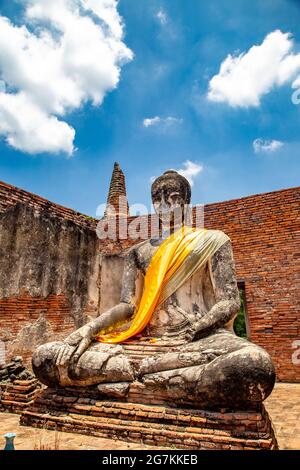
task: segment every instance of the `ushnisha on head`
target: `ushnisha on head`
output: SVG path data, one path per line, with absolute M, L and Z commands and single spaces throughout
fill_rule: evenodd
M 190 184 L 186 178 L 174 170 L 168 170 L 160 176 L 152 184 L 151 192 L 153 205 L 156 213 L 162 222 L 163 226 L 169 225 L 172 229 L 175 226 L 182 225 L 186 217 L 191 198 L 191 188 Z

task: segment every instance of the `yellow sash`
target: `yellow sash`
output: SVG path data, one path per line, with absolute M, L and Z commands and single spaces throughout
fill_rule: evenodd
M 124 331 L 114 331 L 110 333 L 102 332 L 96 338 L 99 342 L 108 343 L 121 343 L 142 332 L 150 320 L 155 309 L 158 305 L 162 303 L 184 283 L 194 272 L 202 267 L 208 260 L 229 238 L 222 232 L 215 230 L 196 229 L 188 227 L 183 227 L 164 241 L 153 255 L 145 276 L 144 285 L 144 289 L 140 304 L 133 315 L 132 320 L 128 329 Z

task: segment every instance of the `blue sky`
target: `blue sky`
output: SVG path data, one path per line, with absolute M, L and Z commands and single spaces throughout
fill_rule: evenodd
M 263 42 L 270 33 L 280 29 L 282 35 L 277 39 L 283 42 L 283 34 L 289 32 L 293 34 L 292 59 L 296 64 L 300 46 L 300 0 L 213 0 L 206 2 L 195 0 L 119 0 L 118 11 L 124 22 L 124 42 L 135 56 L 121 67 L 120 79 L 114 90 L 106 92 L 102 104 L 94 107 L 90 101 L 72 109 L 62 117 L 76 132 L 74 143 L 76 150 L 71 157 L 62 151 L 57 153 L 21 151 L 6 142 L 6 136 L 3 132 L 0 144 L 0 179 L 87 214 L 95 215 L 96 207 L 106 199 L 113 163 L 118 160 L 126 175 L 129 202 L 150 205 L 150 179 L 169 168 L 182 169 L 186 161 L 193 162 L 200 169 L 193 179 L 193 203 L 210 203 L 299 185 L 300 121 L 300 106 L 291 102 L 293 80 L 300 76 L 300 66 L 295 65 L 295 73 L 260 92 L 258 104 L 247 104 L 243 91 L 236 90 L 238 103 L 233 105 L 227 95 L 217 101 L 208 98 L 211 78 L 219 74 L 220 66 L 229 54 L 236 56 Z M 10 18 L 13 24 L 20 25 L 24 21 L 20 15 L 24 9 L 22 4 L 8 0 L 1 0 L 0 15 Z M 142 122 L 156 117 L 160 118 L 146 127 Z M 261 75 L 255 75 L 251 86 L 256 87 Z M 4 54 L 0 55 L 0 73 L 2 65 Z M 255 151 L 253 141 L 259 142 Z M 12 93 L 16 90 L 12 87 L 7 90 Z

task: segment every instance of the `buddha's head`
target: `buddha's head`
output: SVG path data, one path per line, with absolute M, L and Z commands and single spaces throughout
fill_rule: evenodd
M 168 170 L 160 176 L 153 182 L 151 190 L 152 198 L 152 202 L 156 213 L 164 225 L 170 224 L 171 227 L 183 222 L 191 200 L 191 186 L 187 179 L 174 170 Z

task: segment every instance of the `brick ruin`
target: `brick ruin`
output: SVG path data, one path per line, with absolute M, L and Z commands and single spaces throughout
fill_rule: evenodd
M 110 184 L 107 201 L 107 207 L 105 212 L 105 216 L 109 216 L 111 209 L 115 210 L 120 215 L 125 216 L 129 216 L 129 206 L 127 198 L 125 176 L 120 167 L 117 161 L 114 165 L 113 171 Z
M 0 366 L 0 411 L 2 412 L 21 413 L 30 406 L 32 405 L 41 388 L 40 384 L 31 371 L 30 371 L 23 365 L 22 357 L 16 356 L 7 364 Z
M 152 403 L 151 397 L 147 396 L 147 404 L 136 403 L 131 398 L 130 402 L 119 400 L 107 400 L 96 390 L 88 389 L 81 390 L 68 388 L 61 389 L 47 389 L 38 395 L 33 403 L 22 413 L 20 421 L 22 425 L 68 432 L 91 435 L 97 437 L 116 439 L 175 449 L 222 450 L 277 450 L 278 446 L 269 416 L 262 404 L 255 409 L 241 412 L 229 412 L 225 410 L 215 411 L 206 411 L 198 409 L 180 408 L 174 408 L 156 405 Z
M 29 366 L 32 351 L 37 344 L 56 338 L 61 338 L 96 315 L 98 310 L 98 291 L 99 255 L 98 239 L 90 219 L 71 210 L 66 209 L 26 192 L 5 184 L 0 184 L 0 266 L 0 339 L 5 346 L 6 359 L 20 354 Z
M 38 344 L 62 338 L 109 306 L 120 289 L 120 272 L 124 250 L 140 240 L 99 240 L 96 234 L 97 220 L 5 183 L 0 183 L 0 346 L 5 347 L 6 361 L 20 354 L 29 367 L 32 352 Z M 248 333 L 249 339 L 262 346 L 271 354 L 276 367 L 278 381 L 300 382 L 300 297 L 299 293 L 300 275 L 300 188 L 298 187 L 204 206 L 204 217 L 205 227 L 223 230 L 232 240 L 238 279 L 245 290 Z M 126 197 L 125 178 L 119 166 L 115 165 L 108 200 L 114 206 L 116 193 Z M 128 212 L 126 201 L 120 215 Z M 124 231 L 124 217 L 119 217 L 122 225 Z M 114 280 L 114 271 L 118 271 L 118 276 Z

